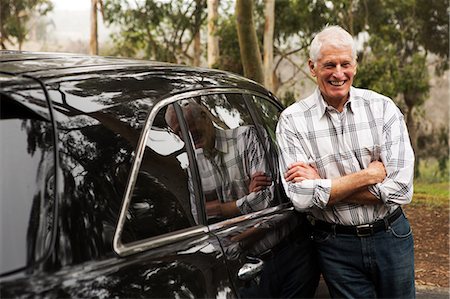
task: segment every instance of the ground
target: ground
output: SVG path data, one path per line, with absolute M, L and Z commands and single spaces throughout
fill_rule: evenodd
M 425 286 L 445 288 L 449 288 L 449 231 L 449 205 L 447 200 L 447 204 L 432 205 L 421 202 L 404 206 L 405 213 L 410 221 L 413 231 L 415 243 L 415 259 L 416 281 L 416 286 Z

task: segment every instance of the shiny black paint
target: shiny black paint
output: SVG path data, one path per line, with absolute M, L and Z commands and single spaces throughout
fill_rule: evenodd
M 42 54 L 3 54 L 0 59 L 0 70 L 33 75 L 45 83 L 54 104 L 58 128 L 60 169 L 56 171 L 61 178 L 60 195 L 57 240 L 50 257 L 43 262 L 38 259 L 45 254 L 35 249 L 26 269 L 0 278 L 0 297 L 41 296 L 53 298 L 68 297 L 189 297 L 194 298 L 235 297 L 247 283 L 237 278 L 237 272 L 246 261 L 247 256 L 257 256 L 270 248 L 258 247 L 267 232 L 275 229 L 292 211 L 291 207 L 283 206 L 236 219 L 209 228 L 201 235 L 124 257 L 117 256 L 112 247 L 112 240 L 137 143 L 145 120 L 152 107 L 167 96 L 191 90 L 220 87 L 254 91 L 271 98 L 271 94 L 257 84 L 229 73 L 150 62 L 97 57 Z M 36 83 L 1 75 L 5 79 L 0 87 L 2 92 L 33 111 L 36 118 L 48 119 L 49 115 L 43 92 Z M 27 148 L 45 148 L 46 152 L 54 150 L 39 139 L 48 135 L 43 127 L 35 125 L 25 129 Z M 36 173 L 39 190 L 46 188 L 50 175 Z M 265 227 L 264 231 L 257 231 L 238 241 L 235 237 L 255 227 Z M 49 231 L 39 233 L 35 238 L 45 238 Z M 153 165 L 165 165 L 155 157 Z M 43 210 L 48 211 L 51 204 L 49 200 Z M 43 156 L 41 163 L 51 163 Z M 25 164 L 19 167 L 26 170 L 29 165 Z M 44 191 L 36 191 L 36 197 Z M 49 214 L 47 222 L 53 222 Z M 168 171 L 162 168 L 153 171 Z

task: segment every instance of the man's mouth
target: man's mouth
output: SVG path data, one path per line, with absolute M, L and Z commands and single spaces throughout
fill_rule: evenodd
M 346 81 L 329 81 L 330 84 L 334 86 L 340 86 L 344 85 Z

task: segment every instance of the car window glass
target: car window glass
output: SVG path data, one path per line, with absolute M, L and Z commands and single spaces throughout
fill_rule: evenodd
M 191 213 L 189 189 L 188 184 L 188 171 L 189 163 L 184 142 L 170 130 L 164 119 L 166 109 L 162 109 L 157 115 L 153 124 L 149 135 L 133 192 L 122 236 L 122 242 L 127 243 L 149 238 L 183 229 L 195 225 L 194 219 Z
M 183 100 L 179 102 L 186 123 L 189 131 L 201 180 L 201 187 L 205 200 L 205 209 L 209 224 L 240 215 L 249 213 L 264 209 L 274 205 L 272 174 L 265 151 L 267 138 L 265 131 L 257 129 L 245 104 L 241 94 L 215 94 L 188 100 Z
M 0 165 L 2 173 L 0 180 L 0 238 L 1 242 L 0 253 L 0 274 L 27 266 L 43 256 L 48 247 L 53 226 L 54 186 L 54 164 L 52 130 L 51 123 L 5 96 L 0 95 L 1 110 L 0 129 L 1 140 L 0 145 Z
M 269 144 L 270 148 L 270 154 L 272 163 L 274 166 L 273 168 L 276 173 L 277 183 L 277 188 L 279 196 L 281 202 L 289 202 L 289 199 L 285 196 L 284 190 L 280 184 L 280 178 L 278 162 L 278 153 L 276 141 L 276 137 L 275 133 L 277 124 L 281 111 L 280 107 L 276 105 L 267 99 L 261 97 L 255 96 L 251 96 L 252 100 L 255 105 L 259 109 L 256 109 L 256 113 L 258 116 L 258 120 L 265 129 L 269 137 L 270 135 L 270 140 Z

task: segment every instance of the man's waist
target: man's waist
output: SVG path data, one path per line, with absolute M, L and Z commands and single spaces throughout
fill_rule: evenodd
M 387 230 L 392 223 L 400 217 L 403 213 L 402 209 L 403 208 L 399 207 L 387 215 L 383 218 L 369 223 L 358 225 L 344 225 L 326 222 L 321 220 L 312 219 L 311 223 L 315 229 L 321 230 L 338 234 L 346 234 L 355 235 L 361 237 L 369 236 L 383 230 Z

